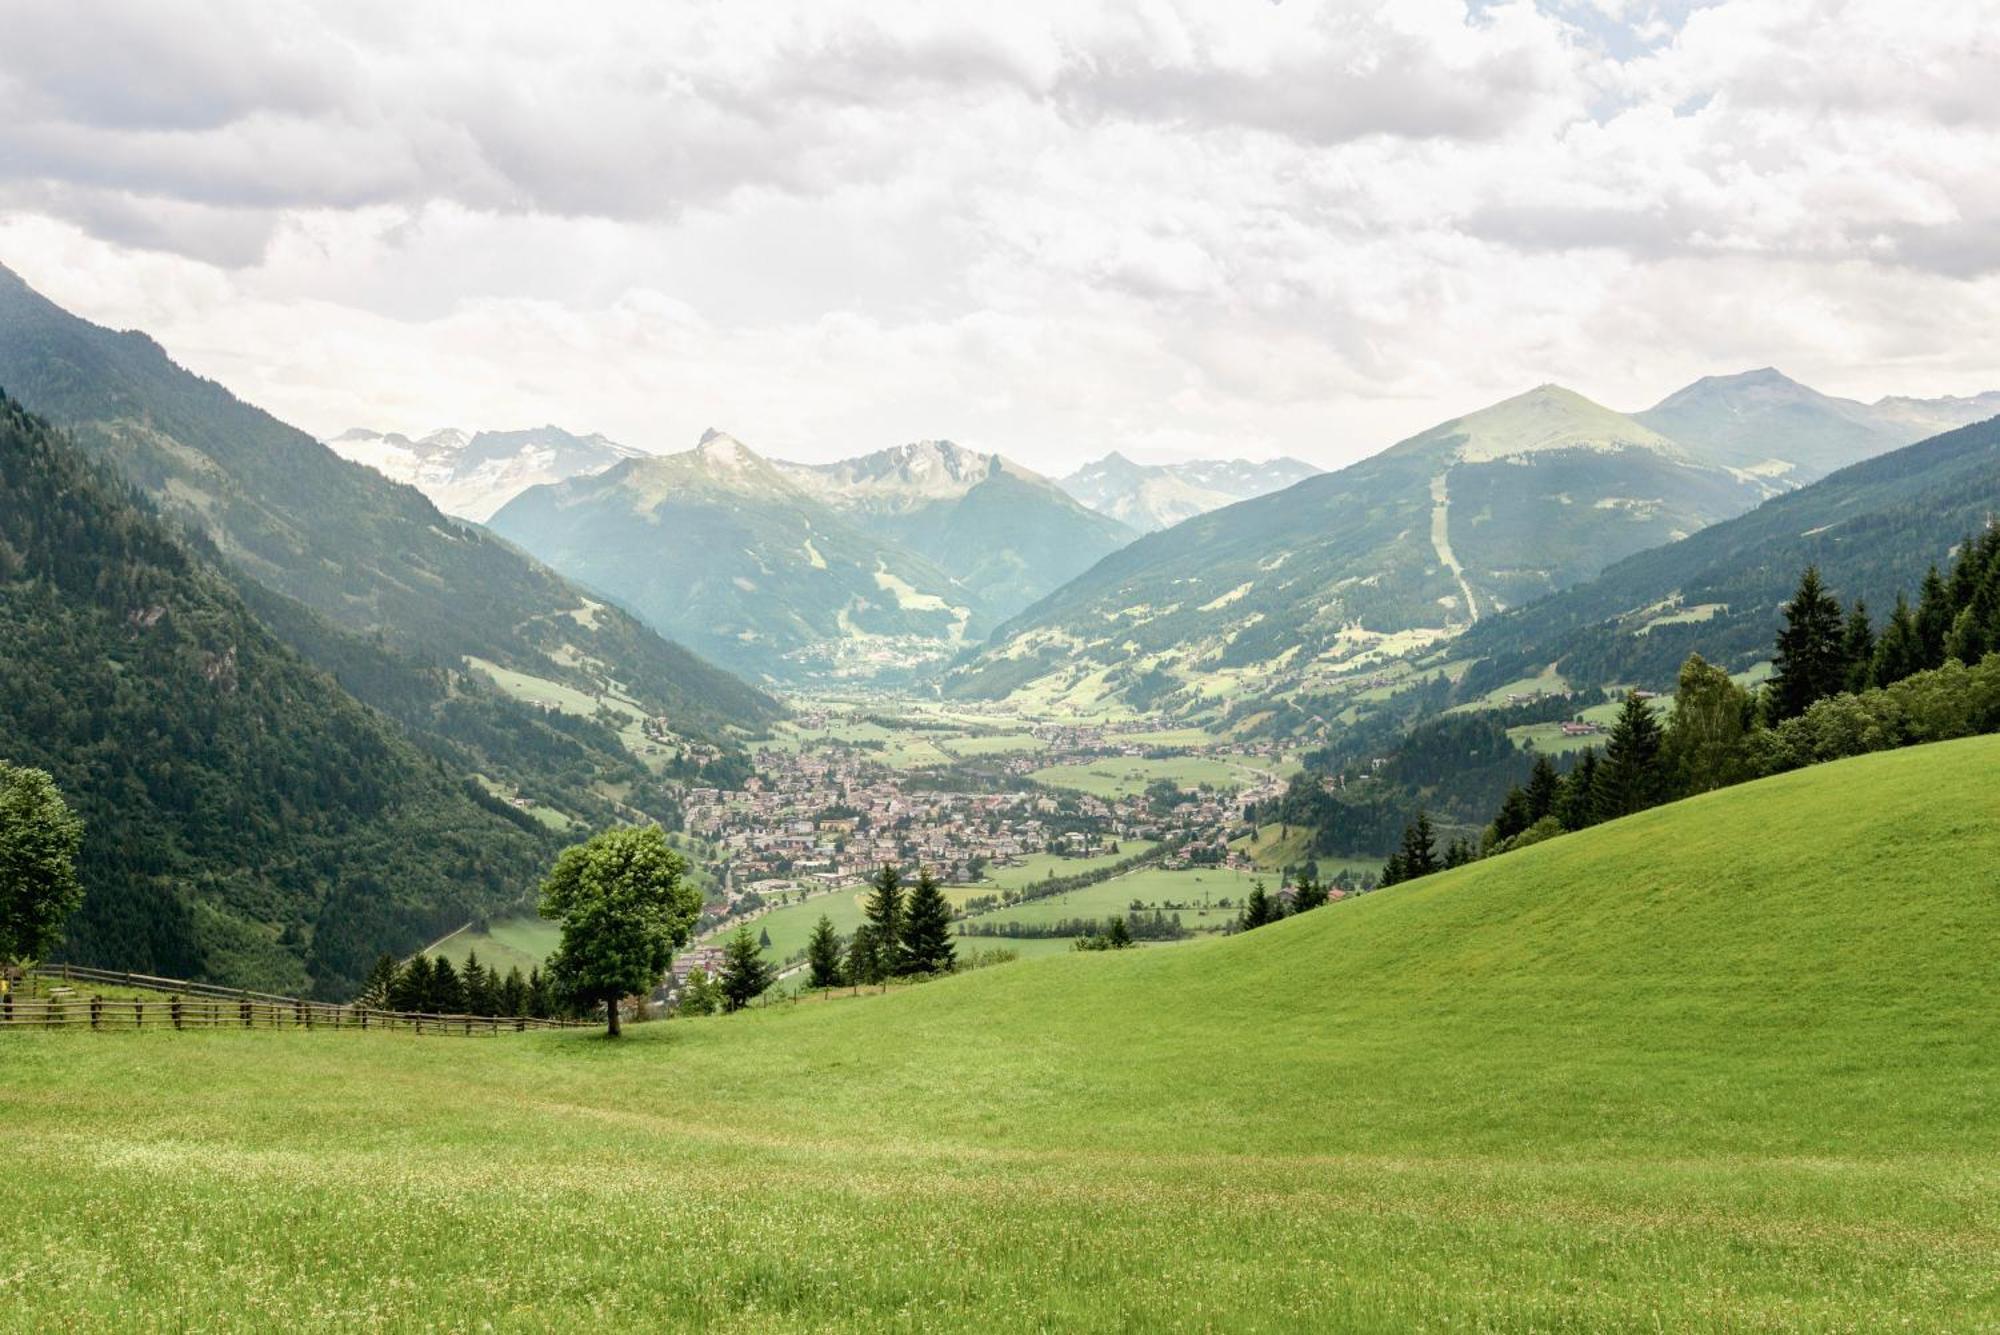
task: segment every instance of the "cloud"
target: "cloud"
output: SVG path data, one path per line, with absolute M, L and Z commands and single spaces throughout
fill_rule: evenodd
M 2000 346 L 1989 315 L 2000 265 L 2000 103 L 1986 95 L 1995 53 L 1990 7 L 1943 0 L 1922 17 L 1886 0 L 1560 0 L 1465 4 L 1455 0 L 1127 0 L 956 8 L 911 0 L 609 2 L 567 18 L 516 0 L 433 7 L 382 0 L 219 0 L 191 12 L 130 0 L 0 1 L 0 259 L 93 319 L 148 328 L 190 364 L 315 431 L 552 420 L 667 449 L 718 422 L 775 451 L 812 458 L 945 434 L 1058 468 L 1099 449 L 1294 453 L 1332 464 L 1530 384 L 1556 378 L 1629 407 L 1700 373 L 1778 362 L 1852 394 L 1982 389 Z

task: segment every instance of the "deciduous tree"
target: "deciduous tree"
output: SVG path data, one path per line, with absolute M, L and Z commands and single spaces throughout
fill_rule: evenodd
M 608 1036 L 619 1035 L 619 1002 L 626 996 L 650 990 L 666 970 L 673 951 L 687 940 L 701 907 L 700 892 L 683 878 L 684 866 L 658 826 L 613 828 L 562 852 L 542 887 L 541 915 L 561 922 L 561 941 L 547 968 L 556 993 L 582 1007 L 605 1006 Z
M 83 837 L 83 822 L 72 812 L 47 771 L 0 762 L 0 959 L 39 960 L 60 942 L 65 924 L 82 902 L 84 892 L 74 867 Z

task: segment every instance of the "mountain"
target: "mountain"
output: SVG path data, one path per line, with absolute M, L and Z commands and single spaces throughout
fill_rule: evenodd
M 677 738 L 724 742 L 762 729 L 782 711 L 775 701 L 574 586 L 487 532 L 447 519 L 419 492 L 340 458 L 317 441 L 176 365 L 143 333 L 115 333 L 65 313 L 0 268 L 0 384 L 27 406 L 65 427 L 89 454 L 109 462 L 171 518 L 212 540 L 260 615 L 362 699 L 395 715 L 431 743 L 469 753 L 483 773 L 511 788 L 529 787 L 568 815 L 594 824 L 623 801 L 634 767 L 664 765 L 670 752 L 641 737 L 644 724 Z
M 1701 460 L 1755 473 L 1794 486 L 1810 482 L 1847 465 L 2000 412 L 2000 393 L 1941 399 L 1886 398 L 1872 404 L 1822 394 L 1769 367 L 1733 375 L 1706 377 L 1682 389 L 1633 418 L 1673 439 Z
M 891 525 L 844 514 L 731 436 L 712 430 L 689 452 L 628 460 L 603 473 L 531 489 L 504 506 L 492 519 L 492 530 L 644 617 L 650 624 L 739 670 L 781 679 L 875 676 L 900 672 L 956 653 L 969 634 L 991 624 L 980 597 L 927 558 L 896 540 Z
M 1086 508 L 1050 480 L 1000 456 L 968 450 L 949 441 L 922 441 L 823 466 L 779 463 L 775 465 L 796 484 L 865 529 L 892 534 L 899 543 L 928 558 L 977 596 L 992 616 L 1002 618 L 1020 611 L 1138 535 L 1123 523 Z
M 1144 533 L 1170 527 L 1183 520 L 1243 500 L 1284 489 L 1321 471 L 1297 459 L 1283 457 L 1266 462 L 1205 460 L 1172 465 L 1141 465 L 1114 451 L 1059 480 L 1060 486 L 1084 505 Z
M 1914 602 L 1928 566 L 1946 566 L 1948 549 L 1965 535 L 1981 531 L 2000 510 L 2000 417 L 1859 463 L 1670 545 L 1634 554 L 1590 580 L 1515 612 L 1482 622 L 1452 647 L 1455 656 L 1481 659 L 1460 684 L 1464 693 L 1539 674 L 1552 665 L 1573 686 L 1620 684 L 1666 688 L 1690 651 L 1736 672 L 1769 658 L 1781 613 L 1807 563 L 1817 564 L 1830 588 L 1845 600 L 1864 599 L 1879 624 L 1900 590 Z
M 418 438 L 354 428 L 323 442 L 343 458 L 369 466 L 394 480 L 417 487 L 444 512 L 483 523 L 511 498 L 527 488 L 600 472 L 623 460 L 645 453 L 596 434 L 580 437 L 552 425 L 521 431 L 482 431 L 473 435 L 457 429 L 442 429 Z
M 389 721 L 358 703 L 272 635 L 238 596 L 210 553 L 192 550 L 114 475 L 0 395 L 0 757 L 50 770 L 87 823 L 80 870 L 88 893 L 62 951 L 75 962 L 328 996 L 347 996 L 380 951 L 409 952 L 444 930 L 529 894 L 552 849 L 535 824 L 480 793 L 469 778 L 418 752 Z
M 1695 462 L 1659 433 L 1565 389 L 1545 386 L 1423 433 L 1362 462 L 1143 536 L 999 629 L 979 657 L 955 670 L 946 689 L 967 696 L 998 697 L 1026 687 L 1085 706 L 1114 695 L 1132 704 L 1198 709 L 1217 700 L 1308 685 L 1327 672 L 1450 638 L 1483 617 L 1587 578 L 1614 561 L 1744 511 L 1766 491 L 1755 479 Z

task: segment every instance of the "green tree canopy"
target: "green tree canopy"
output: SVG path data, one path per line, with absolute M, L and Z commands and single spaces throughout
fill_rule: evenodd
M 1750 696 L 1723 671 L 1692 653 L 1680 669 L 1670 730 L 1665 743 L 1666 764 L 1681 794 L 1705 792 L 1741 781 L 1743 777 L 1742 741 L 1750 722 Z
M 586 842 L 563 850 L 541 889 L 540 913 L 561 923 L 560 944 L 548 963 L 549 977 L 558 995 L 581 1007 L 606 1006 L 608 1036 L 620 1034 L 618 1003 L 626 996 L 652 989 L 667 968 L 673 951 L 687 940 L 701 908 L 701 893 L 683 877 L 684 865 L 658 826 L 607 829 Z
M 1793 599 L 1785 606 L 1785 625 L 1778 636 L 1769 696 L 1776 720 L 1800 715 L 1816 701 L 1844 690 L 1847 684 L 1846 630 L 1839 603 L 1826 591 L 1816 566 L 1807 566 Z
M 82 842 L 83 824 L 71 811 L 48 772 L 0 761 L 0 959 L 40 959 L 60 941 L 65 923 L 82 902 L 84 892 L 74 867 Z
M 1596 820 L 1611 820 L 1660 803 L 1667 791 L 1665 769 L 1661 756 L 1664 742 L 1661 726 L 1649 704 L 1634 691 L 1628 693 L 1607 743 L 1604 761 L 1597 769 L 1592 782 Z
M 842 944 L 829 916 L 822 914 L 816 923 L 807 945 L 807 956 L 809 971 L 809 985 L 815 988 L 839 987 L 844 981 L 842 962 Z

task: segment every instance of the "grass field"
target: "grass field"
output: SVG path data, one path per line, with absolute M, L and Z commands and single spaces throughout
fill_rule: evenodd
M 993 867 L 988 870 L 985 883 L 966 888 L 972 894 L 991 893 L 995 890 L 1020 890 L 1046 879 L 1052 874 L 1058 878 L 1085 873 L 1107 867 L 1149 851 L 1156 845 L 1151 841 L 1127 840 L 1120 844 L 1118 853 L 1084 857 L 1069 857 L 1053 854 L 1035 854 L 1024 857 L 1019 865 Z
M 638 1026 L 618 1045 L 581 1033 L 462 1040 L 337 1033 L 1 1033 L 0 1329 L 701 1328 L 721 1330 L 1975 1330 L 2000 1323 L 2000 787 L 2000 738 L 1868 756 L 1709 795 L 1225 939 L 1114 954 L 1048 956 L 875 996 Z
M 1074 918 L 1104 919 L 1125 913 L 1134 899 L 1145 903 L 1149 909 L 1169 903 L 1210 906 L 1207 912 L 1195 907 L 1182 911 L 1183 924 L 1192 931 L 1217 930 L 1237 918 L 1239 907 L 1255 881 L 1262 879 L 1269 891 L 1277 891 L 1276 877 L 1261 877 L 1225 870 L 1177 870 L 1146 869 L 1076 890 L 1036 899 L 978 916 L 977 922 L 1015 922 L 1047 924 Z M 1233 906 L 1224 910 L 1215 902 L 1228 898 Z
M 1132 757 L 1111 757 L 1079 763 L 1051 766 L 1033 771 L 1029 777 L 1048 786 L 1066 788 L 1105 798 L 1136 795 L 1157 780 L 1166 779 L 1187 790 L 1205 784 L 1218 789 L 1240 788 L 1253 778 L 1239 767 L 1218 759 L 1204 756 L 1184 756 L 1159 759 Z
M 531 915 L 492 919 L 485 931 L 463 930 L 443 940 L 429 953 L 449 958 L 455 966 L 462 966 L 469 954 L 476 951 L 483 965 L 498 968 L 504 973 L 509 967 L 519 967 L 524 975 L 554 952 L 560 940 L 560 927 L 555 922 Z

